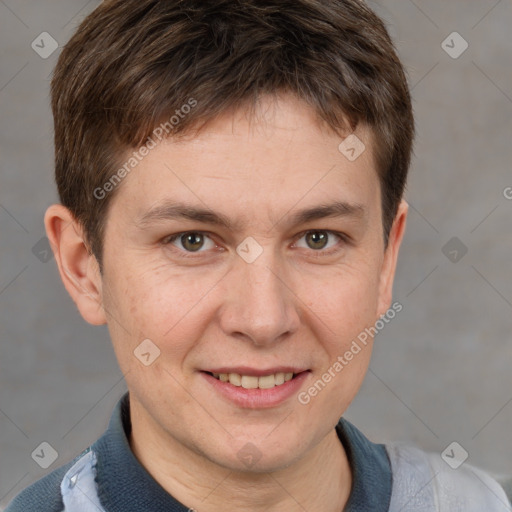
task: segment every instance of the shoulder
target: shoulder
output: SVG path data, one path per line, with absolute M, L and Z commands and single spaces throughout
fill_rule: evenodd
M 97 455 L 93 448 L 89 447 L 71 462 L 59 468 L 30 486 L 17 496 L 4 512 L 63 512 L 67 511 L 96 512 L 105 512 L 98 495 L 98 490 L 96 478 Z
M 71 461 L 48 474 L 25 489 L 14 498 L 3 512 L 64 512 L 64 510 L 79 510 L 83 512 L 104 512 L 98 493 L 97 469 L 102 467 L 98 460 L 101 455 L 104 461 L 108 460 L 122 442 L 124 434 L 123 427 L 123 415 L 129 414 L 125 410 L 129 405 L 127 392 L 118 402 L 112 414 L 108 428 L 100 438 Z M 108 477 L 116 472 L 118 467 L 110 467 Z
M 90 449 L 88 448 L 71 461 L 38 480 L 26 488 L 15 497 L 6 508 L 4 512 L 61 512 L 65 509 L 62 497 L 61 486 L 66 474 Z
M 79 472 L 83 472 L 85 477 L 84 484 L 92 489 L 95 485 L 89 480 L 94 479 L 94 473 L 92 469 L 96 461 L 96 455 L 90 446 L 71 461 L 38 480 L 18 494 L 7 507 L 4 512 L 63 512 L 70 500 L 71 490 L 73 486 L 70 482 L 75 479 Z M 98 511 L 102 508 L 98 506 Z
M 438 454 L 427 453 L 415 447 L 396 444 L 387 444 L 386 449 L 391 462 L 393 479 L 390 512 L 401 509 L 407 504 L 407 510 L 414 510 L 442 512 L 479 512 L 484 510 L 488 512 L 511 512 L 510 502 L 502 486 L 488 474 L 466 463 L 453 460 L 453 464 L 448 463 Z

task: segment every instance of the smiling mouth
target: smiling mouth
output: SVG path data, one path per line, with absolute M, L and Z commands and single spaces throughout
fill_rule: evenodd
M 228 383 L 234 386 L 246 389 L 269 389 L 280 386 L 296 377 L 298 374 L 289 372 L 285 373 L 283 372 L 262 376 L 243 375 L 236 373 L 220 373 L 204 372 L 223 382 Z

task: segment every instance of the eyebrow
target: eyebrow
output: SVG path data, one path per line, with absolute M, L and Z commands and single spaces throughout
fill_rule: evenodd
M 233 222 L 230 218 L 223 214 L 206 208 L 170 201 L 166 201 L 153 207 L 141 216 L 136 222 L 137 227 L 144 228 L 154 222 L 170 220 L 184 219 L 219 226 L 234 231 L 240 231 L 243 225 L 239 222 Z M 359 203 L 352 203 L 344 201 L 337 201 L 327 204 L 323 204 L 300 210 L 292 214 L 286 224 L 290 226 L 297 225 L 325 218 L 342 217 L 361 219 L 365 217 L 367 213 L 366 207 Z M 279 224 L 286 214 L 273 225 Z

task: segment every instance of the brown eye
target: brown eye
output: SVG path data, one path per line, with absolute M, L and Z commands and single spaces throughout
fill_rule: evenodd
M 166 238 L 164 243 L 175 246 L 177 249 L 183 253 L 202 253 L 209 249 L 214 249 L 215 244 L 208 235 L 201 232 L 182 232 Z
M 319 256 L 327 256 L 332 255 L 342 250 L 347 239 L 345 234 L 327 230 L 311 230 L 306 232 L 303 232 L 295 246 L 304 249 L 309 249 L 312 254 Z
M 314 231 L 308 232 L 305 236 L 306 242 L 310 248 L 318 250 L 324 249 L 329 239 L 327 231 Z
M 188 251 L 194 252 L 199 250 L 202 246 L 204 242 L 204 236 L 200 233 L 195 233 L 193 232 L 184 234 L 180 237 L 181 245 Z

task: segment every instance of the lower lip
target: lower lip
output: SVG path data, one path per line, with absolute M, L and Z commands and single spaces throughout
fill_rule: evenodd
M 280 385 L 267 389 L 247 389 L 233 385 L 228 382 L 221 381 L 206 372 L 200 372 L 201 374 L 217 393 L 226 398 L 237 406 L 243 408 L 258 409 L 275 407 L 280 405 L 292 396 L 298 394 L 303 382 L 309 377 L 310 371 L 303 371 L 294 378 Z

